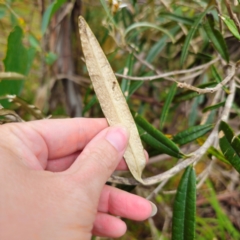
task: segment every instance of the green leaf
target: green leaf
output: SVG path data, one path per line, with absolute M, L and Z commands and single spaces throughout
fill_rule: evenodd
M 202 112 L 205 113 L 205 112 L 220 108 L 221 107 L 225 105 L 225 101 L 224 101 L 222 102 L 221 102 L 217 104 L 209 106 L 205 108 L 204 108 Z
M 161 144 L 158 144 L 158 149 L 169 155 L 177 158 L 181 158 L 185 156 L 180 151 L 180 150 L 176 144 L 168 138 L 161 132 L 159 131 L 155 128 L 146 120 L 137 113 L 132 112 L 134 119 L 140 130 L 140 134 L 142 138 L 146 140 L 148 138 L 149 140 L 149 136 L 151 137 L 150 140 L 154 139 L 158 141 Z M 155 140 L 154 146 L 157 146 Z M 145 136 L 146 134 L 147 136 L 147 137 Z
M 115 27 L 117 27 L 117 25 L 108 7 L 106 3 L 106 0 L 100 0 L 101 3 L 108 17 Z
M 167 41 L 169 37 L 168 35 L 165 35 L 159 39 L 151 48 L 148 53 L 147 58 L 146 56 L 146 61 L 150 63 L 154 61 L 153 60 L 157 57 L 167 44 Z M 177 31 L 178 33 L 179 27 L 180 26 L 176 26 L 170 30 L 170 32 L 172 35 L 176 35 Z
M 143 85 L 144 81 L 133 81 L 130 86 L 129 93 L 129 97 L 138 89 Z
M 206 14 L 208 10 L 207 8 L 205 11 L 198 16 L 194 22 L 194 23 L 191 28 L 185 40 L 182 51 L 180 61 L 181 66 L 183 66 L 184 63 L 186 59 L 188 52 L 188 48 L 189 50 L 190 43 L 198 28 L 203 18 Z
M 0 6 L 0 18 L 1 20 L 4 16 L 5 18 L 6 13 L 6 9 L 4 7 Z
M 195 236 L 195 229 L 196 207 L 196 177 L 194 169 L 190 165 L 185 171 L 182 177 L 179 185 L 174 203 L 173 210 L 172 238 L 174 240 L 194 240 Z
M 46 31 L 52 16 L 58 11 L 58 9 L 68 0 L 56 0 L 50 4 L 45 11 L 43 15 L 41 29 L 42 35 L 44 35 Z
M 41 52 L 41 48 L 40 43 L 37 39 L 33 34 L 30 34 L 28 38 L 29 42 L 31 47 L 35 48 L 37 51 Z
M 174 136 L 172 140 L 176 143 L 180 145 L 184 145 L 185 144 L 193 141 L 203 136 L 213 128 L 213 125 L 211 124 L 207 124 L 203 125 L 200 125 L 191 127 L 181 132 L 180 132 Z
M 226 159 L 222 153 L 212 146 L 207 150 L 207 152 L 215 157 L 219 160 L 220 160 L 225 163 L 230 165 L 230 162 Z
M 131 81 L 126 79 L 122 79 L 121 85 L 121 89 L 123 93 L 127 100 L 128 100 L 130 95 L 129 94 L 130 89 Z M 127 65 L 126 63 L 127 69 L 127 76 L 132 75 L 132 73 L 134 62 L 134 57 L 132 52 L 131 55 L 130 53 L 127 59 Z
M 223 153 L 225 157 L 238 172 L 240 173 L 240 139 L 236 136 L 235 136 L 233 131 L 227 123 L 223 121 L 221 121 L 219 128 L 219 143 L 221 150 Z
M 95 94 L 90 100 L 84 107 L 83 110 L 83 114 L 82 112 L 83 116 L 84 116 L 86 112 L 88 112 L 97 102 L 98 104 L 98 100 Z
M 174 83 L 169 90 L 169 92 L 165 100 L 165 101 L 162 111 L 160 119 L 160 130 L 162 130 L 165 122 L 168 115 L 168 114 L 170 107 L 171 104 L 176 92 L 177 88 L 177 84 L 175 83 Z
M 240 40 L 240 34 L 237 27 L 232 19 L 226 15 L 220 15 L 221 18 L 224 22 L 228 28 L 229 30 L 233 35 L 234 36 L 239 40 Z
M 26 75 L 28 74 L 28 53 L 27 49 L 23 46 L 22 41 L 23 33 L 22 29 L 18 26 L 16 26 L 12 32 L 10 34 L 8 38 L 7 51 L 6 56 L 3 62 L 4 62 L 5 70 L 7 72 L 14 72 Z M 9 81 L 4 81 L 0 82 L 0 96 L 8 94 L 14 94 L 18 95 L 20 92 L 22 88 L 23 84 L 23 80 L 7 80 Z M 10 104 L 7 100 L 2 100 L 1 103 L 6 109 Z
M 194 24 L 194 20 L 190 18 L 184 17 L 183 16 L 172 13 L 167 13 L 169 12 L 163 13 L 165 12 L 161 13 L 161 17 L 169 19 L 178 22 L 176 23 L 180 23 L 188 25 L 192 25 Z
M 55 53 L 51 52 L 48 52 L 45 57 L 45 61 L 48 65 L 52 65 L 57 59 L 58 57 Z
M 146 28 L 151 28 L 156 29 L 164 33 L 168 36 L 169 36 L 169 37 L 173 43 L 175 42 L 174 38 L 169 31 L 164 28 L 161 27 L 151 23 L 147 22 L 136 22 L 138 23 L 134 23 L 128 27 L 125 31 L 125 35 L 126 37 L 128 33 L 137 28 L 143 27 Z
M 215 66 L 211 66 L 212 74 L 214 79 L 219 83 L 223 82 L 222 81 L 222 79 L 217 70 Z M 225 86 L 222 86 L 222 90 L 223 88 L 224 90 L 227 94 L 231 94 L 230 93 L 229 89 Z
M 215 30 L 214 25 L 211 19 L 209 18 L 208 17 L 208 21 L 203 25 L 204 29 L 206 32 L 209 39 L 213 44 L 214 47 L 223 58 L 224 59 L 228 62 L 229 62 L 229 55 L 226 43 L 224 38 L 220 32 L 216 28 Z

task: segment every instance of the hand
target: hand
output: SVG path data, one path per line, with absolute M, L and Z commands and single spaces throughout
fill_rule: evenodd
M 120 237 L 126 232 L 126 225 L 118 216 L 135 220 L 144 220 L 157 212 L 155 207 L 148 201 L 140 197 L 106 185 L 106 181 L 115 169 L 127 169 L 122 157 L 128 141 L 128 132 L 123 127 L 107 127 L 106 119 L 89 119 L 79 118 L 77 119 L 51 120 L 43 120 L 24 123 L 13 123 L 0 126 L 0 240 L 31 240 L 35 239 L 46 240 L 54 240 L 91 239 L 92 234 L 109 237 Z

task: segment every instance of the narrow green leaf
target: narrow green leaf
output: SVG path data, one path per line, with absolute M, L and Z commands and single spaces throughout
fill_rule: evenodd
M 225 105 L 225 101 L 224 101 L 222 102 L 221 102 L 217 104 L 209 106 L 205 108 L 204 108 L 202 112 L 205 113 L 205 112 L 220 108 L 221 107 Z
M 107 5 L 106 1 L 104 0 L 100 0 L 101 3 L 108 17 L 115 27 L 117 27 L 117 25 L 110 11 L 108 6 Z
M 184 17 L 183 16 L 172 13 L 167 12 L 163 13 L 165 12 L 161 13 L 161 17 L 169 19 L 178 22 L 176 23 L 180 23 L 188 25 L 192 25 L 194 24 L 194 20 L 190 18 Z
M 215 29 L 213 24 L 210 18 L 208 18 L 208 21 L 203 25 L 204 29 L 206 32 L 209 39 L 213 44 L 214 47 L 223 58 L 224 59 L 228 62 L 229 62 L 229 55 L 226 43 L 224 38 L 220 32 L 216 29 Z
M 83 116 L 84 116 L 86 112 L 90 110 L 97 102 L 98 104 L 98 100 L 95 94 L 90 100 L 84 107 L 83 110 L 83 114 L 82 112 Z
M 222 153 L 212 146 L 207 150 L 207 152 L 215 157 L 219 160 L 220 160 L 225 163 L 230 165 L 230 162 L 226 159 Z
M 161 132 L 155 128 L 146 120 L 137 113 L 132 112 L 132 114 L 137 125 L 141 128 L 148 134 L 153 138 L 157 140 L 157 141 L 161 143 L 161 148 L 163 151 L 165 153 L 169 155 L 177 158 L 181 158 L 185 156 L 180 151 L 180 150 L 176 144 L 168 138 Z M 143 132 L 139 133 L 142 134 L 142 133 Z M 143 134 L 142 137 L 144 137 Z
M 188 48 L 189 50 L 190 43 L 198 28 L 203 18 L 206 14 L 208 10 L 207 8 L 205 11 L 198 16 L 194 22 L 194 24 L 192 25 L 190 30 L 185 40 L 182 51 L 180 61 L 181 66 L 183 66 L 184 63 L 186 59 L 188 52 Z
M 169 36 L 169 37 L 173 43 L 175 42 L 174 38 L 169 31 L 164 28 L 161 27 L 151 23 L 147 22 L 136 22 L 138 23 L 134 23 L 128 27 L 125 31 L 125 35 L 126 37 L 128 33 L 137 28 L 143 27 L 146 28 L 151 28 L 156 29 L 164 33 Z
M 4 16 L 5 18 L 6 12 L 6 8 L 5 8 L 1 6 L 0 7 L 0 18 L 1 20 Z
M 159 39 L 151 48 L 148 53 L 146 59 L 146 61 L 150 63 L 153 62 L 153 61 L 161 52 L 165 47 L 167 45 L 167 41 L 169 37 L 168 35 L 165 35 Z M 172 35 L 176 35 L 179 29 L 180 29 L 179 26 L 177 26 L 173 27 L 170 31 L 170 32 Z
M 57 59 L 58 57 L 55 53 L 51 52 L 48 52 L 45 56 L 45 61 L 48 65 L 52 65 Z
M 173 210 L 172 238 L 174 240 L 194 240 L 195 236 L 195 229 L 196 207 L 196 177 L 194 169 L 190 165 L 185 171 L 182 177 L 179 185 L 174 203 Z
M 169 92 L 165 100 L 165 101 L 162 111 L 160 119 L 160 130 L 162 130 L 169 112 L 170 106 L 175 95 L 177 89 L 177 85 L 178 84 L 174 83 L 169 90 Z
M 7 51 L 6 56 L 3 62 L 4 62 L 5 70 L 7 72 L 14 72 L 26 75 L 28 74 L 28 53 L 27 49 L 23 46 L 22 40 L 23 36 L 23 32 L 21 28 L 18 26 L 16 26 L 9 36 L 8 39 Z M 18 95 L 20 92 L 22 88 L 23 84 L 23 80 L 7 80 L 9 81 L 4 81 L 0 82 L 0 96 L 8 94 L 14 94 Z M 1 100 L 1 104 L 6 108 L 11 104 L 6 100 Z
M 133 81 L 130 86 L 129 93 L 129 97 L 138 89 L 143 85 L 144 81 Z
M 122 79 L 121 86 L 122 91 L 127 100 L 128 100 L 130 95 L 129 94 L 130 89 L 131 81 L 126 79 Z M 132 75 L 132 73 L 134 62 L 134 57 L 132 52 L 128 57 L 126 67 L 127 65 L 127 76 Z
M 52 16 L 58 11 L 58 9 L 68 0 L 56 0 L 50 4 L 45 11 L 43 15 L 41 29 L 42 35 L 44 35 L 46 31 Z
M 223 82 L 222 81 L 222 79 L 217 70 L 215 66 L 211 66 L 212 74 L 214 79 L 219 83 Z M 227 94 L 231 94 L 230 93 L 229 89 L 225 86 L 223 86 L 222 88 Z
M 239 40 L 240 40 L 240 34 L 237 27 L 232 19 L 226 15 L 220 15 L 221 18 L 224 22 L 228 28 L 229 30 L 233 35 L 234 36 Z
M 223 121 L 221 121 L 219 128 L 219 143 L 221 150 L 223 153 L 225 157 L 238 172 L 240 173 L 240 139 L 236 136 L 235 136 L 233 131 L 227 123 Z
M 172 140 L 176 143 L 180 145 L 184 145 L 185 144 L 193 141 L 203 136 L 213 128 L 213 125 L 211 124 L 207 124 L 203 125 L 200 125 L 191 127 L 181 132 L 180 132 L 174 136 Z

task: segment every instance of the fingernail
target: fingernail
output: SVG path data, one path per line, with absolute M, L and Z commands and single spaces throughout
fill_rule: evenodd
M 106 139 L 116 150 L 120 152 L 124 150 L 126 148 L 128 136 L 129 135 L 128 130 L 124 127 L 120 126 L 122 127 L 114 127 L 112 128 L 107 132 Z
M 156 206 L 153 202 L 149 201 L 152 207 L 152 211 L 150 217 L 152 217 L 156 215 L 158 210 Z

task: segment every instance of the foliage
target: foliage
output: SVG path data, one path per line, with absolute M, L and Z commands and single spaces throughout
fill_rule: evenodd
M 197 1 L 173 1 L 162 0 L 156 1 L 146 0 L 104 1 L 56 0 L 52 1 L 2 0 L 0 6 L 1 39 L 0 44 L 0 105 L 0 121 L 4 123 L 15 121 L 39 119 L 51 116 L 55 118 L 64 117 L 103 117 L 101 109 L 92 88 L 82 55 L 79 40 L 77 18 L 80 13 L 86 20 L 96 36 L 120 82 L 122 90 L 135 119 L 141 138 L 150 157 L 149 162 L 142 177 L 147 178 L 157 175 L 155 179 L 159 178 L 160 186 L 138 187 L 133 191 L 155 201 L 160 212 L 150 222 L 136 223 L 128 221 L 129 230 L 122 239 L 170 239 L 186 230 L 186 222 L 191 222 L 190 226 L 191 234 L 187 233 L 188 239 L 209 239 L 240 239 L 239 207 L 239 173 L 240 169 L 239 146 L 239 88 L 239 54 L 240 25 L 238 19 L 240 15 L 240 2 L 227 0 Z M 176 215 L 183 213 L 182 222 L 178 221 Z M 187 215 L 194 212 L 196 206 L 196 215 Z M 183 215 L 192 219 L 183 219 Z M 123 172 L 124 178 L 129 176 Z

